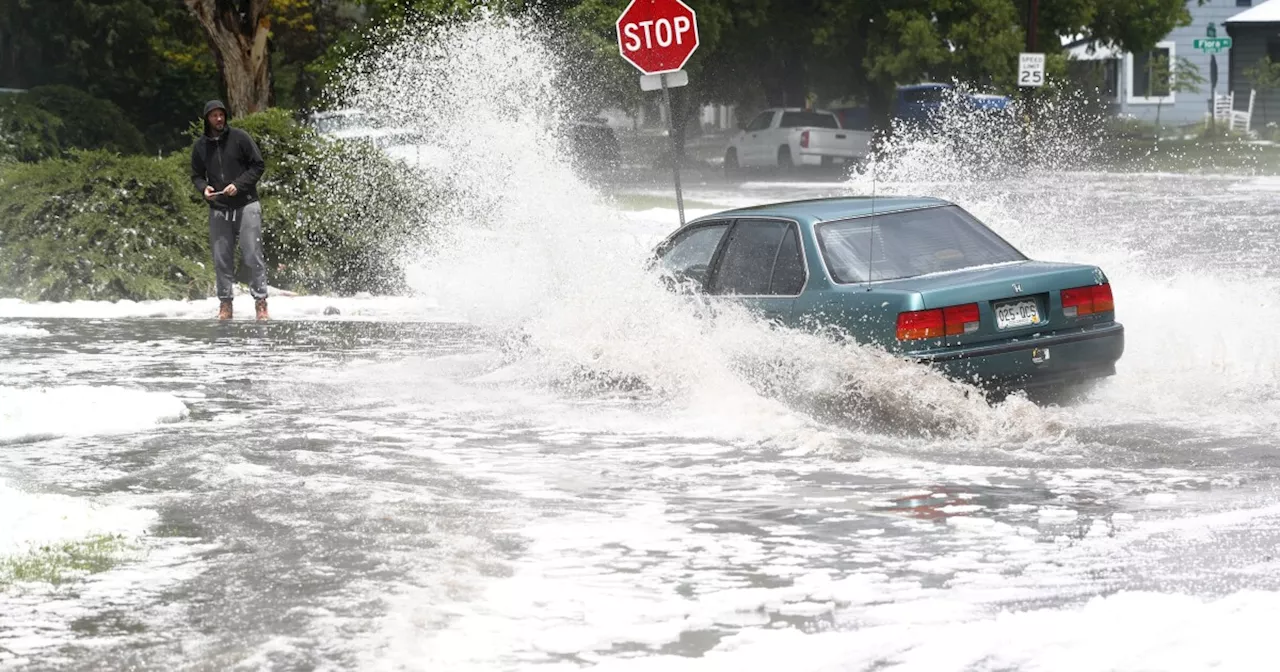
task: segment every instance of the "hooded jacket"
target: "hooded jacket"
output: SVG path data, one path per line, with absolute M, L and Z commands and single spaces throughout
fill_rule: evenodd
M 204 133 L 193 145 L 191 157 L 191 181 L 202 197 L 206 186 L 212 186 L 215 191 L 220 191 L 230 184 L 236 184 L 236 196 L 218 195 L 208 202 L 211 207 L 221 209 L 236 209 L 258 200 L 256 185 L 264 172 L 265 164 L 257 145 L 247 132 L 229 125 L 230 115 L 220 100 L 212 100 L 205 104 L 203 115 L 204 121 Z M 216 134 L 208 120 L 209 113 L 220 108 L 227 116 L 228 123 L 221 133 Z

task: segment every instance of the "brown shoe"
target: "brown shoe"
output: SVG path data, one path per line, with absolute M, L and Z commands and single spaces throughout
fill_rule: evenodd
M 267 300 L 263 298 L 255 300 L 256 319 L 262 321 L 271 319 L 269 317 L 267 306 Z
M 232 319 L 233 314 L 232 305 L 232 300 L 228 299 L 221 299 L 218 316 L 219 320 L 223 321 Z

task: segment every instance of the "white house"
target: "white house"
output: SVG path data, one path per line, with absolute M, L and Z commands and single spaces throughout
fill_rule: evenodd
M 1065 44 L 1070 58 L 1079 61 L 1097 61 L 1104 73 L 1104 90 L 1116 113 L 1154 122 L 1158 112 L 1161 125 L 1182 125 L 1202 122 L 1211 109 L 1213 93 L 1210 89 L 1211 63 L 1215 60 L 1218 76 L 1216 93 L 1226 94 L 1233 50 L 1224 50 L 1214 53 L 1196 48 L 1194 41 L 1212 36 L 1228 38 L 1226 22 L 1254 6 L 1263 4 L 1263 0 L 1208 0 L 1202 5 L 1196 0 L 1187 0 L 1187 8 L 1192 17 L 1191 25 L 1176 28 L 1157 44 L 1152 52 L 1134 54 L 1096 43 L 1078 42 Z M 1171 64 L 1185 58 L 1205 81 L 1190 92 L 1169 91 L 1168 81 L 1160 78 L 1153 80 L 1149 66 L 1155 56 L 1165 56 Z M 1247 104 L 1248 92 L 1242 97 L 1237 93 L 1238 106 Z M 1277 0 L 1266 0 L 1266 4 L 1274 4 Z

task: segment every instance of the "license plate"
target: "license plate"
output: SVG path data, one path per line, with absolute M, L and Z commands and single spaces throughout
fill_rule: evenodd
M 996 320 L 998 329 L 1007 329 L 1038 324 L 1042 321 L 1038 311 L 1038 305 L 1036 301 L 1028 299 L 1003 303 L 995 306 Z

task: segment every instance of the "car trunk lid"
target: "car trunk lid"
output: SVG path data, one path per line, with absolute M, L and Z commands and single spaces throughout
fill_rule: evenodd
M 1099 285 L 1106 282 L 1105 274 L 1095 266 L 1053 262 L 1025 261 L 905 279 L 888 284 L 919 293 L 925 310 L 977 304 L 978 318 L 976 328 L 971 325 L 964 333 L 946 336 L 945 345 L 956 346 L 1020 338 L 1067 329 L 1081 328 L 1102 321 L 1111 321 L 1115 315 L 1112 310 L 1096 313 L 1070 315 L 1062 309 L 1062 290 Z

